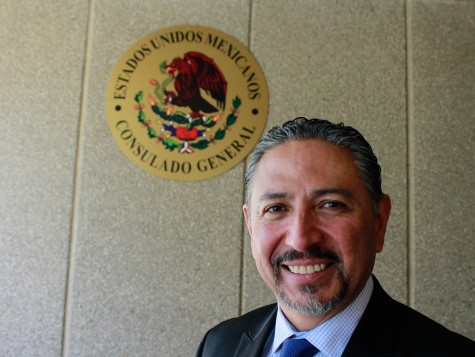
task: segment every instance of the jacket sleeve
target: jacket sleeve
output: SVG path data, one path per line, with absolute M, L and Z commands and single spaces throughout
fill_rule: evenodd
M 195 357 L 202 357 L 203 355 L 203 351 L 206 339 L 207 339 L 209 332 L 207 332 L 200 344 L 196 353 Z

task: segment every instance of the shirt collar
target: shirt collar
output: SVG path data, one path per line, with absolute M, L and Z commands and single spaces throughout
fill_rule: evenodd
M 355 300 L 343 310 L 328 320 L 309 331 L 304 331 L 300 332 L 296 330 L 283 314 L 280 305 L 278 308 L 273 343 L 270 351 L 272 356 L 280 347 L 283 341 L 289 337 L 294 335 L 299 338 L 305 338 L 314 345 L 322 352 L 324 356 L 341 356 L 363 313 L 368 303 L 372 293 L 373 287 L 373 281 L 371 276 L 362 290 Z

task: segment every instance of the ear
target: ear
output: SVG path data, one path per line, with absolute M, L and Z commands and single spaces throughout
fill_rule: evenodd
M 250 222 L 250 208 L 245 204 L 243 207 L 243 211 L 246 224 L 250 236 L 252 239 L 252 228 Z
M 380 202 L 378 207 L 378 211 L 376 215 L 376 252 L 381 252 L 383 248 L 386 229 L 390 214 L 391 210 L 391 200 L 388 195 L 384 195 Z

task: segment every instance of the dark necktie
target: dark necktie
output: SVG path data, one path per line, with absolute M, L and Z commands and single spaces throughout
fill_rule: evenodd
M 281 357 L 312 357 L 319 351 L 315 346 L 305 339 L 297 339 L 287 338 L 283 343 L 282 348 L 280 354 Z

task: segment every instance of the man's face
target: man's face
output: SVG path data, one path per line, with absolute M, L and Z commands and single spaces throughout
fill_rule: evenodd
M 272 149 L 263 156 L 256 169 L 249 207 L 244 206 L 245 219 L 252 239 L 251 248 L 258 270 L 265 281 L 273 291 L 287 316 L 290 314 L 332 316 L 345 307 L 358 295 L 372 272 L 376 253 L 382 250 L 386 225 L 390 209 L 390 199 L 386 195 L 379 205 L 378 212 L 373 211 L 370 196 L 349 151 L 318 140 L 289 141 Z

